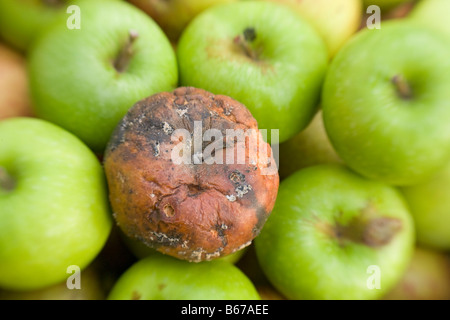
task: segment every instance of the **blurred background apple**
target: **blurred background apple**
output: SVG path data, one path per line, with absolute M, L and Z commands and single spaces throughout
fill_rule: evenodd
M 11 117 L 20 116 L 32 116 L 32 112 L 28 86 L 28 76 L 26 68 L 26 61 L 24 56 L 20 53 L 12 49 L 4 43 L 0 43 L 0 120 Z

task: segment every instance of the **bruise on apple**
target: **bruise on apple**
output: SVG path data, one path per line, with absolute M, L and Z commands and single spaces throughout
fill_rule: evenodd
M 258 235 L 274 206 L 279 184 L 278 173 L 270 146 L 263 141 L 256 121 L 245 106 L 227 96 L 215 95 L 201 89 L 189 87 L 181 87 L 172 92 L 162 92 L 136 103 L 118 125 L 106 149 L 104 163 L 108 183 L 110 200 L 116 221 L 125 234 L 161 252 L 181 259 L 195 262 L 214 259 L 230 254 L 247 246 Z M 219 131 L 224 140 L 202 139 L 200 152 L 194 147 L 196 131 L 200 122 L 202 135 L 209 129 Z M 245 138 L 237 141 L 235 136 L 231 141 L 226 137 L 230 129 L 249 133 Z M 209 161 L 202 153 L 214 143 L 223 147 L 214 149 L 214 161 Z M 185 155 L 189 161 L 174 161 L 174 155 Z M 245 161 L 238 161 L 238 154 L 244 149 Z M 233 153 L 235 161 L 227 161 L 226 155 Z M 189 136 L 177 135 L 178 131 L 187 132 Z M 259 144 L 251 143 L 253 138 L 258 139 Z

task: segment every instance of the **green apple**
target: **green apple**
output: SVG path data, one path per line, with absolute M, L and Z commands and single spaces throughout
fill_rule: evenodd
M 0 38 L 2 38 L 17 49 L 26 52 L 37 36 L 41 33 L 59 16 L 67 14 L 67 8 L 74 1 L 68 0 L 0 0 Z M 70 16 L 65 15 L 66 19 Z
M 21 116 L 31 116 L 33 115 L 30 98 L 28 83 L 28 75 L 26 67 L 26 61 L 25 56 L 0 42 L 0 119 Z
M 119 121 L 136 101 L 160 91 L 171 90 L 177 86 L 178 78 L 177 63 L 175 53 L 169 41 L 158 25 L 146 14 L 129 3 L 120 1 L 93 1 L 85 0 L 76 2 L 82 12 L 80 29 L 71 29 L 67 28 L 65 19 L 60 19 L 36 40 L 35 44 L 30 50 L 29 62 L 31 94 L 37 116 L 52 122 L 75 134 L 93 150 L 98 153 L 103 152 L 112 132 Z
M 252 1 L 240 2 L 211 7 L 197 16 L 184 31 L 177 46 L 177 54 L 179 65 L 181 85 L 199 87 L 216 94 L 228 95 L 246 105 L 258 122 L 258 127 L 267 131 L 268 141 L 272 138 L 271 129 L 279 129 L 279 143 L 289 139 L 308 125 L 316 111 L 322 83 L 326 70 L 328 58 L 326 45 L 314 28 L 297 14 L 285 6 L 271 2 Z
M 424 246 L 436 249 L 450 251 L 450 160 L 447 165 L 436 173 L 433 177 L 419 184 L 401 188 L 402 193 L 407 201 L 416 224 L 416 231 L 418 243 Z
M 80 273 L 79 283 L 80 285 L 79 289 L 73 288 L 74 289 L 69 289 L 66 281 L 43 288 L 35 290 L 17 291 L 0 289 L 0 300 L 106 300 L 106 293 L 102 287 L 102 284 L 100 280 L 100 276 L 95 268 L 89 266 Z
M 450 89 L 450 48 L 435 33 L 403 20 L 385 21 L 381 30 L 364 30 L 348 42 L 331 63 L 324 85 L 322 95 L 322 105 L 324 124 L 329 137 L 338 154 L 349 167 L 364 176 L 398 186 L 415 184 L 427 178 L 442 166 L 450 156 Z
M 361 0 L 304 0 L 300 1 L 296 0 L 268 0 L 287 5 L 293 10 L 297 12 L 315 27 L 324 40 L 327 45 L 330 57 L 333 57 L 344 43 L 359 29 L 363 13 L 362 4 Z
M 450 300 L 450 260 L 448 254 L 441 251 L 432 250 L 427 248 L 417 247 L 407 270 L 399 283 L 387 294 L 383 298 L 383 300 Z
M 218 260 L 193 263 L 177 259 L 166 255 L 159 254 L 147 257 L 138 261 L 122 274 L 110 292 L 108 298 L 110 300 L 222 300 L 259 300 L 260 298 L 252 282 L 233 264 Z
M 298 171 L 281 182 L 278 197 L 274 209 L 263 230 L 255 240 L 255 249 L 262 269 L 275 288 L 289 299 L 326 300 L 363 300 L 376 299 L 384 295 L 401 279 L 411 258 L 415 244 L 414 231 L 414 224 L 405 201 L 397 189 L 388 185 L 361 177 L 343 166 L 329 164 L 309 167 Z
M 334 163 L 342 163 L 342 161 L 337 154 L 328 137 L 323 124 L 322 112 L 320 109 L 311 122 L 308 127 L 292 138 L 279 145 L 279 174 L 281 179 L 284 179 L 298 170 L 307 167 L 319 164 Z
M 448 14 L 450 13 L 450 1 L 446 0 L 425 0 L 418 2 L 414 8 L 409 15 L 410 19 L 443 35 L 448 39 L 450 39 L 450 22 L 448 18 Z
M 171 41 L 176 42 L 184 29 L 195 16 L 207 9 L 213 6 L 238 1 L 236 0 L 188 0 L 190 1 L 182 0 L 127 0 L 148 14 L 160 25 Z
M 412 2 L 412 0 L 363 0 L 364 9 L 372 5 L 375 5 L 380 7 L 383 11 L 387 11 L 392 9 L 400 5 L 405 3 Z
M 58 126 L 40 119 L 30 118 L 12 118 L 0 121 L 0 287 L 13 290 L 36 290 L 68 279 L 67 268 L 72 265 L 76 265 L 82 270 L 95 258 L 105 244 L 112 226 L 112 216 L 110 212 L 104 173 L 101 164 L 91 150 L 76 137 Z

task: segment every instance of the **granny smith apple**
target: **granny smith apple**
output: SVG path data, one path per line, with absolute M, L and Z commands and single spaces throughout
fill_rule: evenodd
M 0 119 L 19 116 L 33 116 L 28 84 L 28 75 L 26 67 L 26 59 L 24 55 L 4 44 L 0 42 Z
M 67 28 L 65 19 L 59 19 L 37 39 L 30 51 L 29 62 L 30 84 L 34 107 L 37 116 L 59 125 L 77 136 L 97 153 L 103 152 L 113 130 L 119 121 L 135 102 L 154 93 L 172 89 L 177 86 L 178 77 L 176 57 L 170 42 L 160 28 L 149 16 L 129 3 L 120 1 L 84 1 L 76 1 L 82 14 L 80 29 L 71 29 Z
M 297 12 L 315 27 L 324 40 L 327 45 L 330 57 L 333 57 L 343 44 L 359 29 L 363 13 L 362 3 L 361 0 L 304 0 L 300 1 L 296 0 L 268 0 L 289 6 L 293 10 Z
M 69 266 L 76 265 L 82 270 L 95 258 L 105 244 L 112 226 L 112 218 L 109 208 L 104 172 L 100 163 L 92 151 L 75 136 L 55 125 L 40 119 L 19 117 L 0 121 L 0 287 L 13 290 L 37 290 L 66 280 L 69 276 L 66 271 Z
M 450 258 L 445 252 L 421 247 L 417 247 L 415 251 L 409 266 L 401 280 L 395 287 L 381 299 L 385 300 L 450 300 Z
M 284 179 L 295 172 L 303 168 L 319 164 L 334 163 L 342 163 L 342 161 L 334 149 L 334 148 L 329 139 L 324 127 L 323 120 L 322 111 L 319 110 L 309 125 L 297 135 L 285 142 L 279 145 L 279 174 L 281 179 Z
M 401 188 L 402 193 L 407 201 L 416 224 L 417 241 L 421 245 L 439 250 L 450 251 L 450 245 L 450 160 L 447 165 L 436 173 L 434 176 L 427 180 L 418 184 Z
M 393 20 L 384 22 L 382 29 L 363 30 L 342 48 L 330 65 L 322 92 L 322 105 L 324 124 L 329 137 L 338 154 L 349 167 L 367 177 L 395 185 L 412 185 L 427 178 L 446 162 L 450 155 L 450 89 L 450 48 L 440 37 L 431 31 L 404 20 Z
M 195 16 L 207 9 L 213 6 L 238 1 L 236 0 L 188 0 L 190 1 L 182 0 L 127 0 L 148 14 L 160 25 L 171 41 L 176 42 L 184 29 Z
M 417 3 L 413 10 L 410 12 L 409 17 L 410 19 L 443 35 L 448 39 L 450 39 L 450 21 L 448 18 L 450 11 L 450 1 L 446 0 L 425 0 Z
M 263 230 L 255 240 L 255 248 L 261 267 L 274 287 L 289 299 L 326 300 L 360 300 L 377 299 L 386 293 L 400 280 L 408 265 L 415 245 L 414 232 L 414 224 L 405 201 L 397 189 L 391 186 L 361 177 L 342 165 L 327 164 L 309 167 L 298 171 L 281 182 L 279 193 L 275 207 Z
M 218 260 L 194 263 L 159 254 L 147 257 L 136 262 L 118 279 L 108 296 L 108 300 L 226 300 L 260 300 L 259 295 L 251 281 L 233 264 Z
M 289 139 L 308 125 L 316 111 L 322 83 L 327 66 L 328 56 L 326 45 L 314 28 L 305 20 L 285 6 L 271 2 L 252 1 L 238 2 L 211 7 L 197 16 L 184 31 L 177 46 L 177 54 L 179 65 L 181 85 L 199 87 L 216 94 L 228 95 L 246 105 L 258 122 L 258 127 L 267 131 L 267 138 L 271 141 L 273 129 L 279 130 L 279 142 Z
M 17 49 L 26 52 L 37 36 L 41 33 L 55 20 L 57 16 L 65 15 L 66 20 L 68 18 L 67 9 L 70 4 L 74 2 L 70 0 L 0 0 L 0 37 Z

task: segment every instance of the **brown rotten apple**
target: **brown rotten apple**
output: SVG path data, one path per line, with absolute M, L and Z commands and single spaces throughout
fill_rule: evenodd
M 106 149 L 104 162 L 109 188 L 111 205 L 118 225 L 127 236 L 136 239 L 161 252 L 188 261 L 210 260 L 230 254 L 247 246 L 259 233 L 274 206 L 279 184 L 278 173 L 270 146 L 264 142 L 256 121 L 244 105 L 226 96 L 213 94 L 201 89 L 184 87 L 171 91 L 156 94 L 135 104 L 118 125 Z

